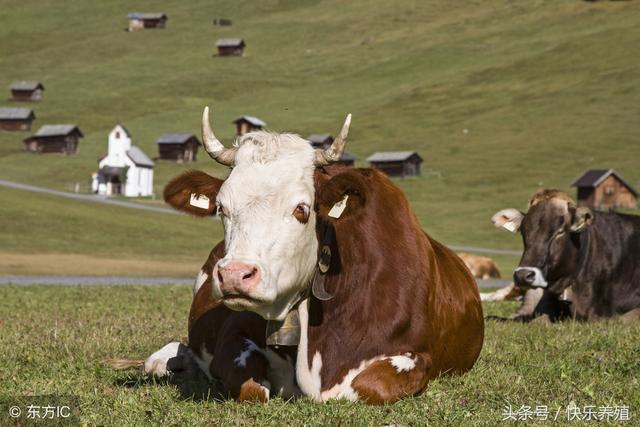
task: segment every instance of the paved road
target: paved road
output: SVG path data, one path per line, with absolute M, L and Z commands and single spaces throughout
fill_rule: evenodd
M 61 191 L 8 181 L 0 179 L 0 186 L 27 191 L 52 195 L 78 200 L 105 204 L 123 207 L 127 208 L 144 210 L 162 213 L 175 214 L 180 214 L 179 212 L 168 208 L 147 205 L 124 201 L 111 199 L 104 196 L 74 193 Z
M 0 179 L 0 186 L 27 191 L 52 195 L 78 200 L 105 204 L 134 209 L 146 210 L 160 213 L 177 214 L 181 214 L 180 212 L 167 208 L 111 199 L 104 196 L 81 194 L 61 191 L 28 185 Z M 452 250 L 499 255 L 514 255 L 519 256 L 522 251 L 484 248 L 460 245 L 448 245 Z M 212 217 L 217 219 L 219 217 Z
M 110 276 L 0 276 L 0 285 L 70 285 L 74 286 L 81 285 L 93 286 L 110 285 L 193 285 L 195 278 L 146 277 Z M 502 279 L 496 280 L 477 280 L 479 287 L 502 287 L 508 285 L 510 281 Z

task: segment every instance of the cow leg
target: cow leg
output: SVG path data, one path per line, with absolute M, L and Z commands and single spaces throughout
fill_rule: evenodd
M 219 346 L 220 350 L 216 352 L 214 360 L 214 370 L 219 378 L 223 381 L 231 397 L 239 401 L 254 401 L 266 403 L 269 399 L 271 386 L 267 378 L 268 362 L 260 348 L 252 340 L 244 338 L 237 338 L 231 341 L 225 340 L 224 345 Z
M 640 319 L 640 308 L 635 308 L 625 313 L 619 317 L 622 322 L 625 323 L 633 321 Z
M 155 352 L 144 361 L 144 372 L 150 375 L 154 375 L 158 377 L 164 377 L 170 372 L 175 372 L 183 370 L 191 353 L 188 347 L 181 343 L 177 342 L 172 342 Z
M 351 387 L 356 394 L 358 399 L 370 404 L 385 404 L 395 402 L 403 397 L 413 395 L 421 391 L 425 386 L 429 378 L 428 373 L 431 363 L 431 357 L 424 353 L 406 353 L 398 356 L 387 357 L 371 364 L 353 379 Z

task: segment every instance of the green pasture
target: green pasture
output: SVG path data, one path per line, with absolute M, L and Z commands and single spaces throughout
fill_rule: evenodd
M 85 134 L 78 156 L 41 156 L 24 153 L 21 141 L 28 133 L 0 132 L 0 178 L 69 191 L 79 182 L 84 192 L 99 157 L 106 152 L 108 131 L 119 121 L 129 129 L 135 142 L 153 158 L 158 154 L 154 140 L 163 132 L 186 131 L 197 133 L 203 105 L 212 105 L 214 128 L 221 139 L 231 144 L 235 132 L 230 120 L 241 114 L 253 114 L 267 121 L 271 130 L 301 133 L 336 132 L 349 111 L 354 116 L 348 149 L 366 166 L 365 158 L 376 150 L 417 150 L 424 158 L 422 177 L 395 181 L 407 194 L 425 230 L 444 243 L 518 250 L 519 238 L 495 231 L 488 220 L 495 211 L 508 206 L 524 209 L 529 196 L 539 187 L 555 187 L 574 192 L 568 185 L 587 168 L 614 168 L 639 189 L 640 117 L 639 2 L 587 2 L 575 0 L 490 1 L 370 1 L 309 0 L 150 2 L 22 1 L 0 0 L 0 84 L 8 98 L 8 84 L 17 79 L 40 79 L 46 88 L 43 102 L 28 105 L 36 111 L 35 129 L 46 123 L 77 123 Z M 0 222 L 13 224 L 1 236 L 4 251 L 66 251 L 69 246 L 88 252 L 157 257 L 184 252 L 162 233 L 175 232 L 177 241 L 202 232 L 188 220 L 147 213 L 119 211 L 107 237 L 100 221 L 83 223 L 84 233 L 59 246 L 55 229 L 67 229 L 67 211 L 90 219 L 97 207 L 34 196 L 20 196 L 1 190 L 9 201 L 2 200 Z M 189 168 L 200 168 L 222 177 L 226 172 L 201 153 L 193 166 L 157 162 L 155 188 L 158 195 L 169 178 Z M 167 29 L 125 32 L 128 11 L 157 11 L 169 14 Z M 243 58 L 222 58 L 214 56 L 217 37 L 243 37 L 248 45 Z M 26 204 L 46 205 L 48 219 L 7 206 L 17 198 Z M 51 221 L 59 219 L 44 232 L 54 237 L 40 240 L 32 223 Z M 233 19 L 232 27 L 215 27 L 210 21 L 218 16 Z M 139 232 L 152 238 L 118 240 Z M 199 261 L 203 250 L 194 249 L 190 259 Z M 500 267 L 510 268 L 516 260 L 513 256 Z M 189 240 L 200 249 L 210 244 Z
M 559 420 L 552 425 L 585 425 L 566 419 L 566 407 L 571 404 L 582 407 L 628 406 L 632 419 L 627 423 L 600 423 L 604 425 L 635 425 L 640 407 L 640 376 L 638 338 L 640 323 L 622 324 L 614 321 L 596 323 L 518 324 L 487 321 L 484 348 L 474 368 L 465 375 L 444 377 L 431 382 L 422 394 L 387 406 L 377 407 L 338 401 L 318 405 L 306 399 L 289 402 L 276 398 L 266 405 L 195 399 L 182 395 L 176 387 L 144 376 L 136 371 L 115 371 L 103 365 L 102 359 L 115 357 L 144 358 L 171 340 L 185 340 L 187 315 L 192 291 L 186 286 L 23 287 L 1 286 L 0 291 L 0 385 L 0 425 L 12 425 L 6 415 L 7 406 L 30 401 L 23 396 L 62 395 L 63 403 L 71 401 L 82 425 L 143 425 L 368 426 L 398 425 L 409 426 L 490 426 L 515 424 L 502 421 L 504 408 L 510 405 L 514 411 L 523 406 L 546 405 L 552 418 L 560 407 Z M 515 303 L 491 303 L 485 305 L 485 314 L 508 315 L 515 309 Z M 540 420 L 525 425 L 550 425 Z

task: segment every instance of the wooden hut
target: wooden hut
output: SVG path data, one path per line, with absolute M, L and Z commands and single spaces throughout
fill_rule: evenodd
M 313 148 L 320 149 L 325 149 L 329 147 L 333 143 L 334 139 L 333 135 L 327 134 L 311 134 L 307 139 Z M 341 164 L 347 166 L 354 166 L 357 157 L 350 152 L 344 151 L 340 159 L 336 164 Z
M 224 38 L 217 40 L 216 45 L 218 52 L 218 56 L 242 56 L 244 49 L 246 45 L 243 39 L 237 38 Z
M 232 25 L 232 21 L 231 19 L 223 18 L 216 18 L 214 19 L 213 20 L 213 25 L 220 26 L 230 26 Z
M 396 152 L 376 152 L 367 159 L 370 163 L 371 167 L 378 169 L 390 176 L 396 177 L 417 176 L 421 174 L 421 164 L 423 160 L 417 152 L 413 151 L 400 151 Z
M 197 151 L 200 143 L 196 136 L 190 133 L 167 133 L 161 135 L 156 142 L 158 146 L 159 158 L 165 160 L 172 160 L 180 163 L 185 162 L 191 162 L 196 160 Z
M 253 116 L 244 116 L 240 116 L 232 122 L 236 125 L 236 132 L 239 137 L 249 132 L 256 130 L 262 130 L 266 126 L 266 122 L 265 122 L 258 118 Z
M 0 107 L 0 129 L 14 131 L 30 130 L 32 122 L 35 118 L 35 115 L 32 109 L 26 108 L 10 108 Z
M 157 28 L 161 29 L 165 28 L 168 17 L 165 13 L 144 13 L 134 12 L 127 15 L 129 23 L 128 31 L 132 31 L 153 28 Z
M 40 101 L 43 95 L 44 87 L 42 83 L 37 81 L 15 81 L 10 85 L 10 89 L 12 96 L 12 100 L 17 101 Z
M 75 125 L 72 124 L 68 125 L 44 125 L 33 135 L 24 140 L 26 150 L 31 152 L 44 153 L 52 153 L 75 154 L 78 148 L 78 141 L 83 135 L 80 129 Z
M 630 185 L 613 169 L 600 169 L 596 170 L 588 170 L 573 182 L 572 186 L 577 188 L 577 198 L 579 206 L 587 206 L 596 209 L 602 210 L 622 208 L 635 208 L 637 204 L 638 192 Z

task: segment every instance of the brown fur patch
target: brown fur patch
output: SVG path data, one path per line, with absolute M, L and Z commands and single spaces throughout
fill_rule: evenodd
M 238 401 L 251 401 L 265 403 L 268 401 L 268 397 L 265 392 L 261 385 L 255 382 L 253 378 L 250 378 L 241 385 L 239 394 Z
M 398 372 L 389 359 L 381 360 L 374 363 L 353 379 L 352 386 L 353 390 L 357 392 L 359 399 L 369 404 L 379 405 L 393 403 L 403 397 L 413 395 L 422 390 L 426 383 L 428 378 L 425 372 L 425 365 L 420 357 L 417 357 L 417 361 L 415 367 L 409 371 Z

